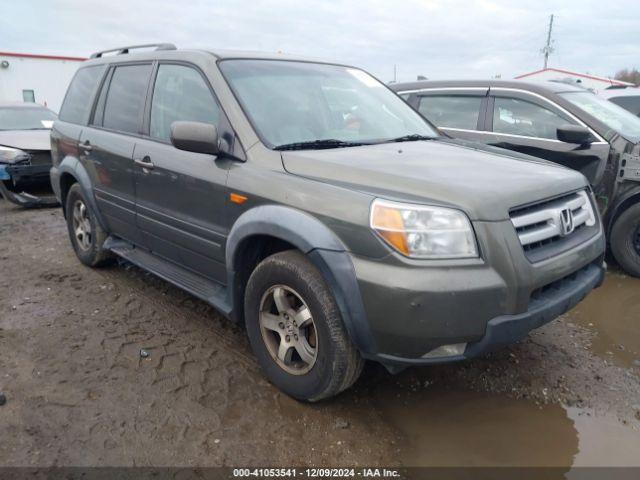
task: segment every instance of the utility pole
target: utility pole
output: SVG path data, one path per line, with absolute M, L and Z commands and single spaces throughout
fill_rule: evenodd
M 551 45 L 552 41 L 551 39 L 553 24 L 554 16 L 555 15 L 551 14 L 548 28 L 546 44 L 544 48 L 540 51 L 544 54 L 544 69 L 546 69 L 548 64 L 548 58 L 550 54 L 554 51 L 553 47 Z
M 393 83 L 396 83 L 397 81 L 397 66 L 398 65 L 394 64 L 393 75 Z

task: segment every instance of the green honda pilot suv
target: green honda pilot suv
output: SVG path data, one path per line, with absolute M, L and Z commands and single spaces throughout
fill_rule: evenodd
M 255 355 L 270 381 L 292 397 L 313 402 L 348 388 L 358 378 L 365 360 L 378 361 L 394 372 L 407 366 L 467 359 L 516 340 L 571 308 L 603 281 L 605 239 L 593 197 L 584 175 L 539 159 L 446 138 L 383 84 L 359 68 L 280 55 L 180 49 L 161 43 L 133 53 L 135 46 L 97 53 L 77 70 L 52 131 L 52 185 L 64 210 L 71 242 L 80 262 L 96 268 L 117 255 L 206 300 L 226 316 L 245 325 Z

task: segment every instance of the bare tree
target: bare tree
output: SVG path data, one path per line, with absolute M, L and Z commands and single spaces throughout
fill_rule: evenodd
M 640 85 L 640 71 L 636 67 L 631 69 L 624 69 L 617 71 L 614 77 L 615 79 L 632 83 L 636 85 L 636 86 Z

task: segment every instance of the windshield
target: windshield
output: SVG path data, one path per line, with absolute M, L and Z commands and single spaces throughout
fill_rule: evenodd
M 629 140 L 636 142 L 640 141 L 640 119 L 617 105 L 594 94 L 586 91 L 584 92 L 568 92 L 559 94 L 597 119 Z
M 50 129 L 53 123 L 57 118 L 55 113 L 43 107 L 14 107 L 0 108 L 0 130 L 25 130 Z
M 438 137 L 437 133 L 421 116 L 381 83 L 362 70 L 341 66 L 300 62 L 265 60 L 225 60 L 220 63 L 220 68 L 260 137 L 271 148 L 311 142 L 310 149 L 322 145 L 331 148 L 386 141 L 402 137 L 418 140 L 424 137 Z

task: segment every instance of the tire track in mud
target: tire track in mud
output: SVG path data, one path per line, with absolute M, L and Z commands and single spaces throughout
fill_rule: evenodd
M 163 298 L 162 292 L 152 286 L 147 288 L 154 289 L 152 294 L 135 285 L 128 285 L 131 291 L 154 305 L 160 306 L 165 310 L 187 321 L 197 320 L 208 328 L 208 332 L 214 335 L 229 351 L 238 356 L 242 364 L 256 373 L 262 372 L 252 354 L 241 350 L 238 344 L 238 334 L 216 328 L 215 321 L 210 315 L 205 315 L 191 309 L 186 313 L 184 309 Z M 118 265 L 117 270 L 96 269 L 92 270 L 103 278 L 121 286 L 123 280 L 121 272 L 123 265 Z M 232 320 L 224 318 L 221 314 L 215 312 L 221 322 L 226 322 L 239 329 L 243 328 L 235 325 Z M 203 301 L 185 292 L 184 294 L 189 296 L 193 302 L 200 302 L 208 308 L 214 309 Z M 135 276 L 147 274 L 137 267 L 129 264 L 126 268 L 137 270 Z M 179 289 L 168 282 L 154 276 L 160 282 L 164 283 L 172 289 Z M 130 284 L 139 279 L 125 278 Z

